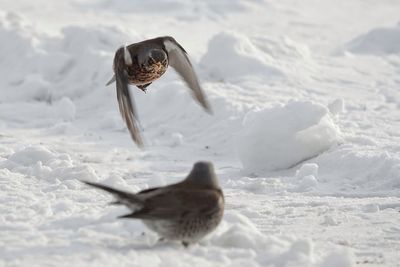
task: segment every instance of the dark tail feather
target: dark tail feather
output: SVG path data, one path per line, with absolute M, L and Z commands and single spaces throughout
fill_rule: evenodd
M 135 212 L 131 213 L 123 215 L 117 217 L 118 219 L 131 218 L 135 218 Z
M 81 181 L 88 185 L 92 186 L 96 188 L 101 189 L 110 193 L 114 195 L 114 196 L 118 199 L 110 204 L 123 204 L 127 205 L 128 203 L 132 203 L 141 204 L 144 202 L 135 195 L 135 194 L 127 192 L 120 190 L 114 189 L 108 186 L 96 183 L 85 181 Z

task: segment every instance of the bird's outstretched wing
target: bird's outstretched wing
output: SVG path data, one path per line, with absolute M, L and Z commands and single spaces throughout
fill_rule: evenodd
M 168 36 L 163 38 L 164 45 L 166 50 L 167 50 L 169 63 L 177 72 L 183 79 L 191 90 L 194 97 L 207 112 L 211 113 L 211 108 L 202 89 L 201 88 L 199 82 L 185 50 L 183 48 L 174 38 Z
M 133 102 L 133 100 L 130 95 L 128 85 L 127 76 L 124 70 L 120 70 L 115 72 L 116 82 L 117 98 L 121 115 L 130 133 L 132 139 L 139 147 L 143 147 L 143 143 L 138 125 L 137 117 Z

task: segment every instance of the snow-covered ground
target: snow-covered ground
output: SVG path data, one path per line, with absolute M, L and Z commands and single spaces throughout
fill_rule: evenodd
M 0 266 L 304 266 L 325 267 L 370 266 L 399 266 L 400 256 L 400 1 L 389 0 L 371 1 L 359 0 L 323 1 L 215 0 L 197 1 L 175 0 L 120 0 L 18 1 L 0 0 Z M 125 212 L 123 207 L 107 206 L 110 196 L 81 184 L 80 180 L 91 180 L 134 191 L 182 180 L 196 160 L 213 161 L 226 197 L 226 210 L 223 222 L 216 231 L 200 243 L 186 249 L 177 243 L 157 243 L 157 237 L 138 221 L 114 219 Z M 147 95 L 133 88 L 146 146 L 145 151 L 135 147 L 119 115 L 114 86 L 104 87 L 110 77 L 114 51 L 121 45 L 163 35 L 172 35 L 187 50 L 214 111 L 212 116 L 204 112 L 191 98 L 187 89 L 172 70 L 150 86 Z

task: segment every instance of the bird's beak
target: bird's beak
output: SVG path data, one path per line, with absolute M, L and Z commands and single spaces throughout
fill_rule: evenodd
M 131 66 L 133 64 L 132 57 L 128 49 L 127 48 L 126 44 L 124 47 L 124 60 L 126 65 Z
M 106 84 L 107 87 L 109 85 L 116 81 L 116 78 L 114 74 L 113 76 Z

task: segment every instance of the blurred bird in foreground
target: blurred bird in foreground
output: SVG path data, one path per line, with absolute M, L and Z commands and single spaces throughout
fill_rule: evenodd
M 132 138 L 139 147 L 143 147 L 143 142 L 139 132 L 135 107 L 128 89 L 128 84 L 134 85 L 145 92 L 148 86 L 154 81 L 162 76 L 166 71 L 168 66 L 172 66 L 186 83 L 190 89 L 194 98 L 207 112 L 211 113 L 211 108 L 202 89 L 201 88 L 196 75 L 185 50 L 174 38 L 167 36 L 147 40 L 119 48 L 116 52 L 113 65 L 114 75 L 107 84 L 108 85 L 116 81 L 117 97 L 119 105 L 119 109 L 123 119 L 125 122 Z
M 163 187 L 153 188 L 141 191 L 137 194 L 114 189 L 104 185 L 90 182 L 85 183 L 113 194 L 117 201 L 111 203 L 124 205 L 133 212 L 119 217 L 119 218 L 126 218 L 141 219 L 148 228 L 158 233 L 161 239 L 176 240 L 181 241 L 184 246 L 196 242 L 215 229 L 222 219 L 224 208 L 224 197 L 217 180 L 212 163 L 208 162 L 196 162 L 188 176 L 181 182 Z

